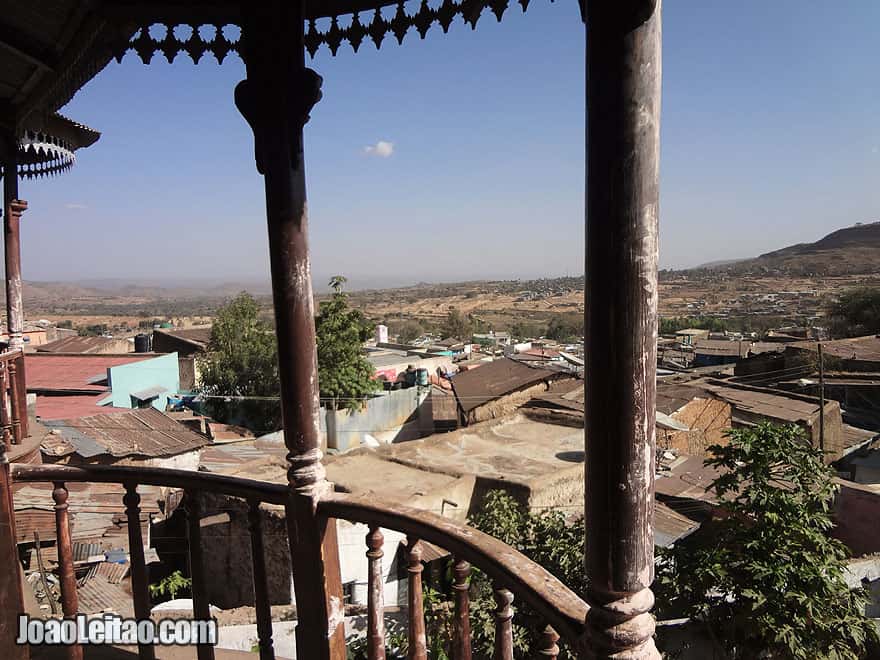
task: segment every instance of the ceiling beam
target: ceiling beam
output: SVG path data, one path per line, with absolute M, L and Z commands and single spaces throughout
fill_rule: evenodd
M 0 47 L 26 62 L 46 72 L 55 72 L 55 57 L 48 48 L 34 47 L 34 42 L 18 35 L 16 31 L 7 24 L 0 23 Z

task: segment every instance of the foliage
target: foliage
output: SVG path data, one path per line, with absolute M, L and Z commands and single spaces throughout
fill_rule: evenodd
M 381 384 L 373 379 L 374 369 L 363 353 L 362 345 L 372 334 L 374 326 L 366 320 L 360 311 L 349 307 L 347 294 L 342 290 L 346 280 L 343 276 L 334 276 L 328 283 L 333 290 L 330 300 L 321 303 L 320 312 L 316 319 L 316 328 L 319 382 L 322 397 L 338 408 L 356 410 L 362 406 L 367 397 L 381 388 Z
M 708 330 L 712 332 L 723 332 L 728 329 L 727 323 L 723 320 L 712 317 L 661 317 L 659 323 L 659 335 L 671 335 L 681 330 L 688 328 L 694 328 Z
M 150 594 L 153 600 L 166 597 L 170 600 L 174 599 L 178 593 L 191 590 L 192 578 L 184 577 L 180 571 L 176 570 L 163 578 L 157 583 L 149 585 Z
M 78 334 L 80 336 L 84 336 L 88 337 L 95 336 L 102 336 L 108 332 L 108 328 L 106 324 L 93 324 L 95 325 L 81 326 L 77 328 Z
M 463 315 L 461 311 L 451 306 L 441 329 L 442 338 L 455 338 L 466 342 L 471 339 L 473 332 L 473 326 L 471 320 Z
M 774 427 L 766 423 L 754 428 L 729 431 L 729 445 L 711 447 L 706 464 L 721 471 L 711 486 L 728 515 L 705 525 L 702 531 L 661 554 L 655 586 L 661 617 L 688 616 L 705 624 L 731 658 L 857 659 L 867 644 L 878 636 L 864 609 L 867 601 L 862 591 L 850 591 L 844 579 L 846 548 L 828 534 L 833 525 L 829 510 L 836 488 L 833 471 L 823 463 L 822 452 L 811 448 L 798 426 Z
M 206 406 L 208 413 L 218 421 L 243 424 L 260 434 L 277 430 L 281 424 L 279 404 L 277 400 L 280 390 L 276 337 L 270 324 L 260 316 L 260 306 L 250 294 L 243 292 L 218 311 L 213 322 L 212 331 L 206 354 L 199 362 L 199 386 L 202 392 L 210 397 Z M 234 397 L 259 397 L 254 399 L 239 399 Z
M 562 511 L 553 508 L 535 514 L 507 493 L 499 490 L 488 493 L 480 510 L 471 520 L 472 525 L 512 546 L 546 569 L 583 597 L 586 588 L 583 565 L 585 531 L 583 517 L 568 521 Z M 472 568 L 470 588 L 470 604 L 472 643 L 475 657 L 491 657 L 494 640 L 494 615 L 495 605 L 492 581 L 476 568 Z M 533 658 L 534 651 L 547 622 L 524 603 L 515 601 L 516 616 L 513 621 L 513 638 L 516 658 Z M 574 654 L 560 643 L 561 650 L 560 659 L 575 658 Z M 445 609 L 452 611 L 450 602 Z
M 72 320 L 66 319 L 64 320 L 60 320 L 55 324 L 57 328 L 68 329 L 73 329 L 73 324 Z
M 691 328 L 704 329 L 713 332 L 755 332 L 763 336 L 769 330 L 783 324 L 787 320 L 782 317 L 763 315 L 759 316 L 753 315 L 747 315 L 740 317 L 733 317 L 719 318 L 708 316 L 684 317 L 660 317 L 658 333 L 662 335 L 672 335 L 682 329 Z
M 509 332 L 516 339 L 536 338 L 544 335 L 546 328 L 540 324 L 532 322 L 532 323 L 525 321 L 519 320 L 510 325 Z
M 393 619 L 386 617 L 384 621 L 386 634 L 385 638 L 386 660 L 406 660 L 408 647 L 407 632 Z M 355 638 L 347 640 L 346 651 L 346 660 L 368 660 L 368 640 L 366 634 Z
M 400 343 L 407 344 L 417 339 L 424 334 L 424 329 L 421 324 L 416 320 L 407 320 L 400 324 L 392 325 L 394 334 L 396 334 Z
M 559 341 L 571 341 L 576 340 L 584 335 L 584 315 L 576 313 L 568 313 L 564 314 L 557 314 L 552 317 L 549 322 L 546 333 L 546 337 Z
M 834 337 L 853 337 L 880 333 L 880 288 L 873 288 L 865 287 L 850 290 L 843 293 L 838 301 L 832 304 L 828 310 L 828 315 Z

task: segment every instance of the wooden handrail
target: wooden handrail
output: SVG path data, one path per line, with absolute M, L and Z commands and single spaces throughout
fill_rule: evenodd
M 121 466 L 93 466 L 39 465 L 11 464 L 13 480 L 19 482 L 47 482 L 52 481 L 106 483 L 149 485 L 201 491 L 228 495 L 244 499 L 284 505 L 289 497 L 289 490 L 286 485 L 196 471 L 164 468 Z
M 496 585 L 502 585 L 535 610 L 567 641 L 576 645 L 583 634 L 588 605 L 548 571 L 501 541 L 470 527 L 427 511 L 343 493 L 331 493 L 318 502 L 318 514 L 323 517 L 362 523 L 372 528 L 381 527 L 405 533 L 412 539 L 423 540 L 447 549 L 460 561 L 468 562 L 488 575 Z M 286 485 L 201 472 L 161 468 L 146 468 L 126 466 L 92 466 L 34 465 L 12 464 L 11 469 L 13 482 L 88 482 L 148 485 L 180 488 L 189 492 L 203 491 L 243 498 L 250 503 L 261 502 L 284 504 L 288 501 L 290 491 Z
M 581 598 L 545 569 L 505 543 L 478 530 L 430 512 L 411 507 L 387 504 L 375 499 L 360 497 L 345 493 L 334 493 L 318 502 L 318 512 L 324 516 L 379 526 L 405 533 L 437 545 L 449 551 L 456 557 L 472 564 L 488 575 L 497 584 L 502 584 L 517 595 L 518 599 L 529 604 L 568 642 L 574 643 L 580 638 L 589 607 Z

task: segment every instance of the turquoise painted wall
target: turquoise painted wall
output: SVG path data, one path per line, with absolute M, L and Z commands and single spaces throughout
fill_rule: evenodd
M 170 353 L 165 355 L 115 367 L 109 369 L 108 381 L 112 392 L 109 402 L 113 407 L 128 408 L 136 407 L 132 400 L 131 393 L 140 391 L 155 387 L 161 387 L 165 389 L 165 393 L 158 396 L 152 403 L 153 407 L 161 411 L 165 410 L 167 403 L 167 395 L 177 393 L 180 387 L 178 357 L 177 353 Z

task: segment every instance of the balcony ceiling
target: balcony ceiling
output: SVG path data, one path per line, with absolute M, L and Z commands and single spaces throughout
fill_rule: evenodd
M 157 52 L 172 61 L 178 53 L 185 52 L 197 63 L 204 53 L 211 53 L 221 62 L 228 52 L 237 50 L 237 41 L 223 27 L 240 24 L 243 0 L 29 0 L 25 2 L 7 2 L 0 16 L 0 130 L 13 131 L 20 137 L 28 131 L 45 133 L 51 116 L 114 58 L 120 59 L 131 48 L 147 64 Z M 343 43 L 357 50 L 363 42 L 370 42 L 378 48 L 383 41 L 402 41 L 407 34 L 423 36 L 431 29 L 440 27 L 445 32 L 458 16 L 473 28 L 486 9 L 500 19 L 510 3 L 519 2 L 524 11 L 530 0 L 433 0 L 416 3 L 391 0 L 305 0 L 306 46 L 312 56 L 324 47 L 334 54 Z M 97 138 L 84 132 L 78 139 L 80 147 Z

